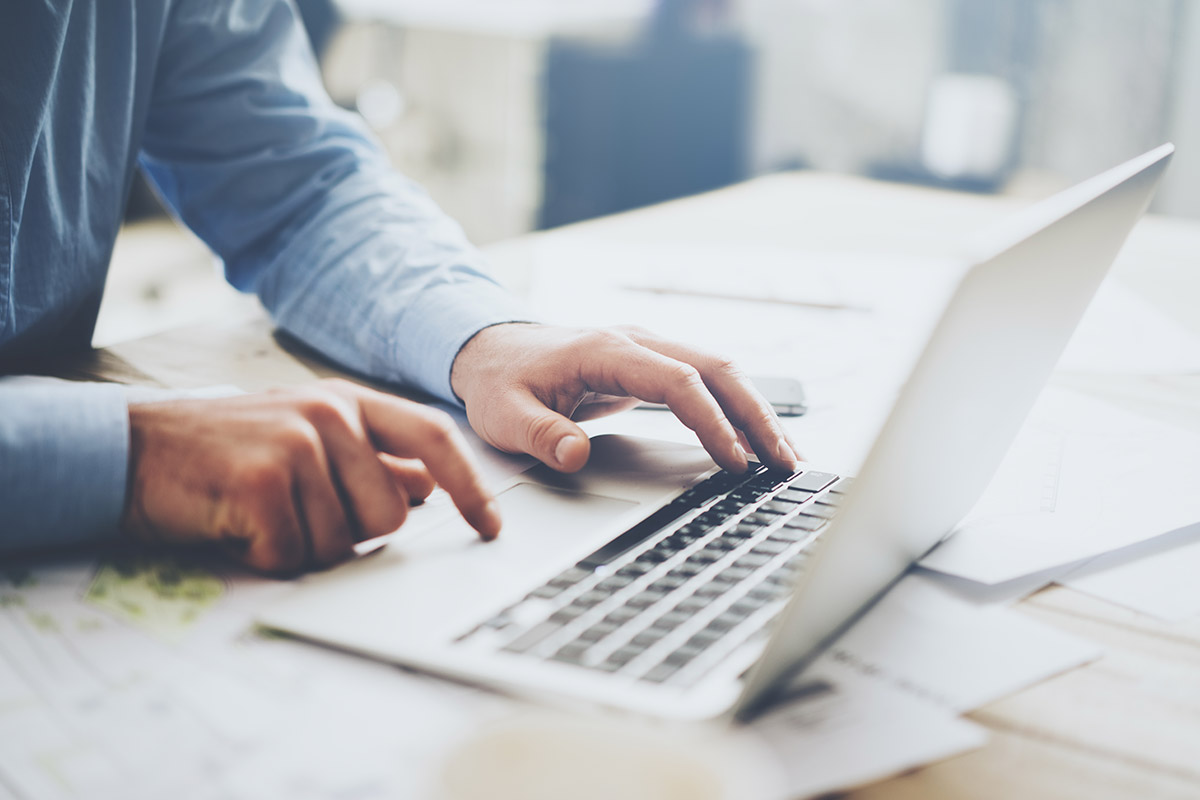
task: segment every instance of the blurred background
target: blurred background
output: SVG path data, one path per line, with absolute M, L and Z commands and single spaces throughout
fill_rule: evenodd
M 780 170 L 814 169 L 977 192 L 1042 196 L 1170 139 L 1180 150 L 1152 212 L 1200 219 L 1200 61 L 1200 0 L 298 0 L 333 100 L 362 114 L 383 142 L 397 168 L 424 184 L 478 244 L 678 197 Z M 213 308 L 253 304 L 213 279 L 212 257 L 163 218 L 151 191 L 142 185 L 131 199 L 95 341 L 99 346 L 211 315 Z

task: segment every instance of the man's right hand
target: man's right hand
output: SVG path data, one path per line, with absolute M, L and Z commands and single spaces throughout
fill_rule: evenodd
M 218 542 L 239 561 L 262 572 L 285 573 L 332 564 L 350 555 L 355 542 L 393 532 L 404 522 L 409 504 L 425 499 L 437 483 L 447 491 L 466 520 L 488 541 L 496 537 L 501 523 L 493 496 L 484 487 L 466 443 L 450 416 L 440 411 L 334 379 L 307 388 L 220 399 L 179 400 L 131 405 L 130 485 L 121 526 L 141 541 L 168 543 Z

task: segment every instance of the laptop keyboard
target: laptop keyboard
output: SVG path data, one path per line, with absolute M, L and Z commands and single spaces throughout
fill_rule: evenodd
M 457 641 L 494 646 L 506 652 L 626 676 L 640 681 L 687 685 L 765 627 L 781 611 L 794 578 L 812 542 L 834 514 L 851 480 L 815 470 L 789 473 L 754 464 L 745 474 L 715 473 L 610 542 L 463 635 Z

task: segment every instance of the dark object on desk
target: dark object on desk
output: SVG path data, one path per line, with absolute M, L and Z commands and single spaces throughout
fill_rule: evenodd
M 544 93 L 546 116 L 546 153 L 543 203 L 538 226 L 546 228 L 655 203 L 724 186 L 744 179 L 752 55 L 749 46 L 721 25 L 722 4 L 677 1 L 663 3 L 645 35 L 631 47 L 555 41 L 548 49 Z

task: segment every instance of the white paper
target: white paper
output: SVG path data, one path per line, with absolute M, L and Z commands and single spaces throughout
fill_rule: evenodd
M 988 584 L 1000 583 L 1113 550 L 1200 521 L 1200 434 L 1160 422 L 1083 395 L 1053 387 L 1045 391 L 982 499 L 954 535 L 921 561 L 923 567 Z
M 1089 307 L 1058 365 L 1059 370 L 1130 374 L 1200 373 L 1200 340 L 1181 324 L 1159 310 L 1154 305 L 1111 276 L 1103 284 Z
M 22 797 L 100 797 L 232 800 L 285 796 L 299 798 L 432 796 L 440 766 L 481 728 L 527 707 L 497 696 L 292 640 L 255 635 L 244 627 L 257 607 L 285 584 L 217 568 L 206 574 L 166 558 L 7 570 L 0 583 L 0 783 Z M 873 780 L 979 746 L 985 733 L 948 710 L 878 680 L 867 680 L 836 663 L 821 670 L 838 688 L 791 703 L 751 729 L 725 729 L 716 735 L 722 751 L 744 748 L 726 770 L 758 769 L 768 758 L 789 776 L 783 796 L 794 797 Z M 151 601 L 163 606 L 148 614 Z
M 1087 562 L 1057 581 L 1066 586 L 1145 614 L 1169 621 L 1179 621 L 1200 616 L 1200 525 L 1194 525 L 1124 550 L 1101 556 Z
M 783 768 L 786 797 L 801 798 L 858 786 L 980 747 L 987 739 L 986 730 L 882 681 L 867 679 L 838 664 L 826 664 L 805 673 L 806 694 L 779 707 L 750 725 L 749 734 L 760 738 L 772 749 Z
M 817 661 L 817 667 L 832 662 L 918 696 L 964 713 L 1040 681 L 1100 657 L 1102 651 L 1093 644 L 1029 620 L 1013 610 L 997 606 L 983 608 L 958 598 L 925 577 L 909 576 L 898 585 Z

